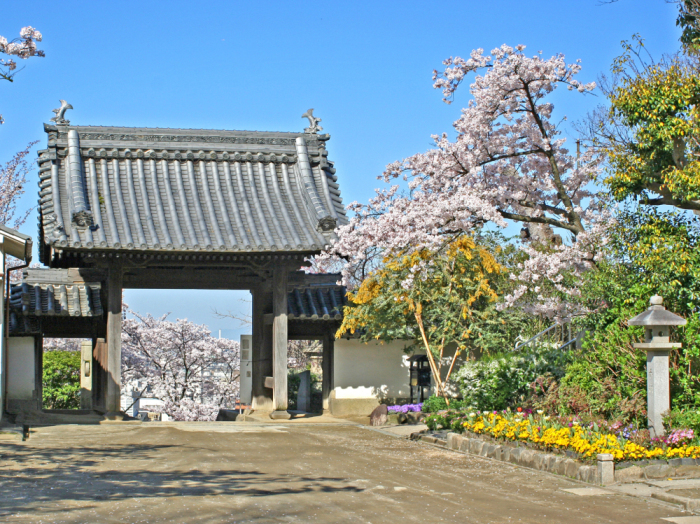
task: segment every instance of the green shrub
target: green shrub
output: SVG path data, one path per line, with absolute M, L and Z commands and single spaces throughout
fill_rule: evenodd
M 435 412 L 448 409 L 447 403 L 443 397 L 432 396 L 423 403 L 422 412 L 427 413 L 435 413 Z M 460 409 L 464 407 L 464 402 L 458 399 L 450 399 L 449 409 Z
M 43 391 L 43 407 L 47 409 L 80 409 L 80 351 L 48 351 L 43 354 L 43 373 L 42 377 Z
M 501 410 L 511 406 L 522 405 L 532 393 L 532 385 L 537 378 L 545 375 L 560 378 L 564 375 L 566 366 L 571 358 L 570 353 L 548 346 L 529 348 L 527 353 L 513 353 L 477 361 L 466 362 L 457 372 L 454 379 L 462 395 L 464 405 L 478 410 Z
M 669 431 L 673 429 L 692 429 L 696 435 L 700 434 L 700 410 L 694 409 L 680 409 L 671 411 L 663 420 L 666 430 Z

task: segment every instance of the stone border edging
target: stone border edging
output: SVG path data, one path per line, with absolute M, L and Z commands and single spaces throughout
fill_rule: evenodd
M 453 450 L 494 459 L 529 468 L 569 477 L 586 483 L 603 486 L 619 483 L 639 482 L 669 478 L 700 478 L 700 459 L 681 458 L 666 460 L 647 460 L 636 462 L 623 462 L 615 465 L 611 455 L 602 454 L 598 455 L 596 465 L 586 465 L 573 458 L 503 442 L 493 442 L 474 436 L 448 432 L 446 440 L 420 432 L 411 434 L 411 439 L 417 439 Z

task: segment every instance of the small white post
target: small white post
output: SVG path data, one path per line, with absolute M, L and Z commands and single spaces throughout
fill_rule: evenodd
M 615 482 L 614 475 L 614 460 L 612 454 L 597 454 L 597 472 L 596 481 L 598 485 L 605 486 L 613 484 Z

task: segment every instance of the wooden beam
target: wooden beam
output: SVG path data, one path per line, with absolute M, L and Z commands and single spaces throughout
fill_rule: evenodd
M 136 268 L 130 267 L 124 270 L 123 289 L 190 289 L 223 290 L 248 290 L 260 284 L 262 280 L 259 276 L 222 267 L 218 268 Z
M 274 379 L 273 400 L 274 410 L 270 417 L 274 418 L 291 418 L 288 412 L 287 371 L 287 346 L 288 340 L 287 301 L 288 267 L 282 265 L 273 272 L 273 313 L 274 317 L 272 329 L 273 333 L 273 375 Z

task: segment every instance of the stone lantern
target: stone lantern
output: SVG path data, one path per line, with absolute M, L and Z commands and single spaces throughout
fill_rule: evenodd
M 650 300 L 650 307 L 644 312 L 627 321 L 630 326 L 643 326 L 645 330 L 645 342 L 634 344 L 635 348 L 645 349 L 647 353 L 647 411 L 649 431 L 652 437 L 658 437 L 664 434 L 662 414 L 670 410 L 669 359 L 670 349 L 682 347 L 680 343 L 670 343 L 670 326 L 681 326 L 687 323 L 685 319 L 666 310 L 662 297 L 655 295 Z

